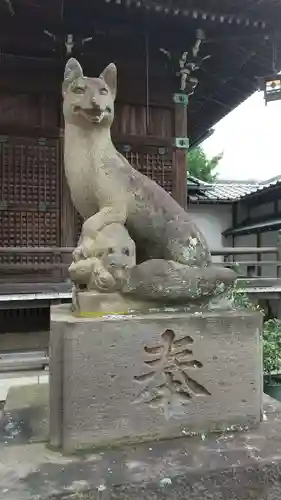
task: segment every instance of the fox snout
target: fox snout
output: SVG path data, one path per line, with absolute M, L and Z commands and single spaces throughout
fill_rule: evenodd
M 103 111 L 101 107 L 98 103 L 95 97 L 93 97 L 88 99 L 86 100 L 88 101 L 80 103 L 80 107 L 84 112 L 91 113 L 95 113 L 97 114 L 102 112 Z
M 97 108 L 101 109 L 100 108 L 99 104 L 98 104 L 95 96 L 94 95 L 91 99 L 91 104 L 93 108 L 97 107 Z

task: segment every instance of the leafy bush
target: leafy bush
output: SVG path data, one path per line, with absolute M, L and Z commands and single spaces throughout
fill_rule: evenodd
M 277 319 L 270 319 L 264 322 L 263 331 L 263 362 L 264 372 L 269 378 L 273 372 L 277 372 L 277 373 L 281 371 L 281 320 Z
M 262 313 L 264 312 L 258 304 L 254 304 L 249 298 L 247 293 L 246 290 L 241 289 L 242 285 L 238 286 L 238 282 L 236 279 L 235 281 L 228 291 L 228 300 L 232 303 L 233 307 L 237 308 L 238 309 L 249 309 L 255 311 L 259 311 Z
M 272 373 L 281 373 L 281 320 L 276 318 L 265 321 L 264 320 L 262 336 L 263 358 L 263 371 L 270 383 L 274 383 L 272 377 Z M 238 287 L 237 280 L 235 282 L 228 292 L 228 297 L 235 308 L 249 309 L 255 311 L 259 311 L 264 314 L 262 308 L 258 305 L 252 303 L 248 297 L 247 292 Z

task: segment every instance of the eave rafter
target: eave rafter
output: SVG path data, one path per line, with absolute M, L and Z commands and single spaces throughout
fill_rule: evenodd
M 122 5 L 131 8 L 143 8 L 149 11 L 165 14 L 166 15 L 190 17 L 194 19 L 231 24 L 248 27 L 249 26 L 265 30 L 268 28 L 267 22 L 263 19 L 255 19 L 244 15 L 245 9 L 241 9 L 241 15 L 230 11 L 229 13 L 219 9 L 217 5 L 220 2 L 216 2 L 216 8 L 212 8 L 209 1 L 205 2 L 207 8 L 201 8 L 193 2 L 180 0 L 176 0 L 171 2 L 167 0 L 104 0 L 104 3 Z M 196 2 L 197 4 L 201 2 Z

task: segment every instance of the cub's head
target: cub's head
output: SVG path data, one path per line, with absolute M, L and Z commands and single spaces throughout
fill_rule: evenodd
M 112 63 L 108 65 L 98 78 L 91 78 L 83 76 L 83 71 L 79 63 L 76 59 L 72 58 L 67 63 L 65 69 L 63 87 L 63 111 L 66 122 L 81 125 L 86 124 L 94 126 L 103 126 L 108 127 L 112 124 L 114 117 L 114 103 L 116 95 L 117 85 L 117 71 L 116 66 Z

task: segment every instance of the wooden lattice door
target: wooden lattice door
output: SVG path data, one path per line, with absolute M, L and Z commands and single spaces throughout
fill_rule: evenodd
M 172 160 L 172 152 L 171 148 L 157 147 L 153 146 L 133 147 L 126 145 L 117 144 L 117 148 L 126 158 L 133 167 L 156 182 L 166 190 L 170 194 L 172 194 L 173 183 Z M 76 213 L 76 242 L 80 234 L 83 221 L 79 214 Z
M 51 138 L 8 137 L 0 136 L 0 247 L 9 247 L 24 246 L 31 247 L 46 246 L 51 247 L 60 246 L 60 148 L 59 139 Z M 40 255 L 8 255 L 0 257 L 0 262 L 7 265 L 11 264 L 14 272 L 18 275 L 15 264 L 25 263 L 32 264 L 40 263 L 44 264 L 52 261 L 52 254 L 42 254 Z M 42 269 L 37 274 L 51 275 L 50 271 L 44 273 Z M 36 274 L 35 270 L 31 270 L 32 274 Z
M 156 182 L 171 194 L 173 185 L 172 160 L 172 153 L 171 149 L 151 146 L 145 146 L 142 148 L 128 148 L 125 146 L 120 146 L 119 149 L 133 167 Z

